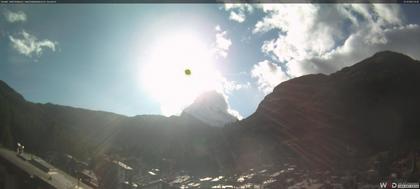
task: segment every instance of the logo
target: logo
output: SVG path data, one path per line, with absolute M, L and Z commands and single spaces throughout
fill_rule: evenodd
M 379 184 L 381 189 L 382 188 L 420 188 L 419 185 L 419 183 L 404 183 L 388 182 L 380 182 Z

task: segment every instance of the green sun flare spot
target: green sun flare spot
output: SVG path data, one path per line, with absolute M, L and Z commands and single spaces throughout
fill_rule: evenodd
M 185 75 L 189 76 L 190 74 L 191 76 L 191 70 L 189 69 L 185 69 L 184 71 Z

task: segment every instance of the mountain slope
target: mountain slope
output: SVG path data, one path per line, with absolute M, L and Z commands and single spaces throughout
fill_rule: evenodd
M 125 160 L 132 159 L 134 164 L 148 168 L 157 168 L 168 171 L 175 170 L 188 170 L 200 174 L 216 173 L 220 170 L 245 169 L 264 164 L 282 164 L 286 162 L 304 162 L 309 165 L 333 168 L 348 163 L 353 159 L 368 157 L 373 154 L 396 147 L 400 149 L 418 147 L 420 128 L 419 108 L 420 104 L 420 63 L 402 54 L 391 52 L 381 52 L 356 64 L 330 75 L 317 74 L 304 76 L 281 83 L 260 104 L 254 114 L 244 120 L 233 123 L 223 128 L 209 126 L 199 117 L 186 114 L 170 117 L 146 115 L 133 117 L 128 117 L 107 112 L 93 111 L 50 104 L 37 104 L 28 102 L 5 83 L 0 81 L 0 133 L 2 144 L 13 149 L 16 142 L 22 142 L 28 150 L 41 155 L 50 152 L 68 153 L 85 160 L 99 157 L 104 154 L 111 154 Z M 200 115 L 205 117 L 205 112 Z
M 91 158 L 97 158 L 107 154 L 117 155 L 122 159 L 137 159 L 135 164 L 140 164 L 144 167 L 159 168 L 163 170 L 176 169 L 183 169 L 198 173 L 207 170 L 211 172 L 220 169 L 230 161 L 229 157 L 218 151 L 223 148 L 220 141 L 221 129 L 210 126 L 197 119 L 189 116 L 171 117 L 148 115 L 129 117 L 107 112 L 88 110 L 51 104 L 37 104 L 28 102 L 19 94 L 0 80 L 0 129 L 1 143 L 11 149 L 15 148 L 16 142 L 24 144 L 26 149 L 42 156 L 51 152 L 62 154 L 70 154 L 85 161 Z
M 277 146 L 270 150 L 281 154 L 284 148 L 296 157 L 300 157 L 307 162 L 320 166 L 330 167 L 343 162 L 347 158 L 363 156 L 403 145 L 407 146 L 419 140 L 420 126 L 419 108 L 420 102 L 420 63 L 402 54 L 386 51 L 380 52 L 354 65 L 343 69 L 331 75 L 325 75 L 321 74 L 304 76 L 281 83 L 262 101 L 254 114 L 240 122 L 241 128 L 239 132 L 248 132 L 252 136 L 265 136 L 265 140 L 270 142 L 266 143 L 258 141 L 260 145 Z

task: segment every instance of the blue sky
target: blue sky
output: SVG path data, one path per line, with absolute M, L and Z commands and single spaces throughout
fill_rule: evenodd
M 264 5 L 222 4 L 57 4 L 53 5 L 0 5 L 0 78 L 32 102 L 51 103 L 113 112 L 130 116 L 144 114 L 177 114 L 201 92 L 214 89 L 223 94 L 229 106 L 229 113 L 246 117 L 253 113 L 261 100 L 279 83 L 298 76 L 314 73 L 330 73 L 363 59 L 380 50 L 392 50 L 401 52 L 420 60 L 420 30 L 419 25 L 420 11 L 418 5 L 382 4 L 378 5 L 362 4 L 353 5 L 279 4 Z M 192 68 L 192 77 L 184 79 L 185 75 L 171 76 L 178 69 L 183 70 L 186 57 L 179 55 L 182 49 L 188 49 L 187 57 L 193 57 L 185 68 Z

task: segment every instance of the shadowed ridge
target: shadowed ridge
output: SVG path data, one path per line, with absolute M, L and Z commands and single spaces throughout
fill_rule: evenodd
M 5 81 L 0 80 L 0 96 L 1 96 L 8 99 L 8 100 L 12 100 L 17 101 L 24 100 L 24 97 L 17 92 L 4 82 Z
M 243 134 L 242 138 L 264 137 L 260 140 L 251 142 L 258 146 L 277 146 L 279 150 L 285 148 L 295 156 L 299 157 L 316 166 L 332 167 L 347 159 L 357 156 L 364 156 L 404 144 L 412 140 L 418 140 L 414 133 L 419 133 L 420 129 L 416 123 L 420 123 L 420 117 L 416 115 L 420 104 L 420 62 L 402 54 L 389 51 L 382 51 L 362 61 L 330 75 L 314 74 L 303 76 L 286 81 L 276 86 L 271 94 L 267 95 L 259 105 L 255 113 L 239 123 L 238 132 Z M 275 147 L 266 149 L 266 156 L 277 156 L 278 160 L 286 152 L 273 149 Z M 243 154 L 252 153 L 252 149 L 247 149 Z M 238 142 L 250 145 L 244 141 Z

